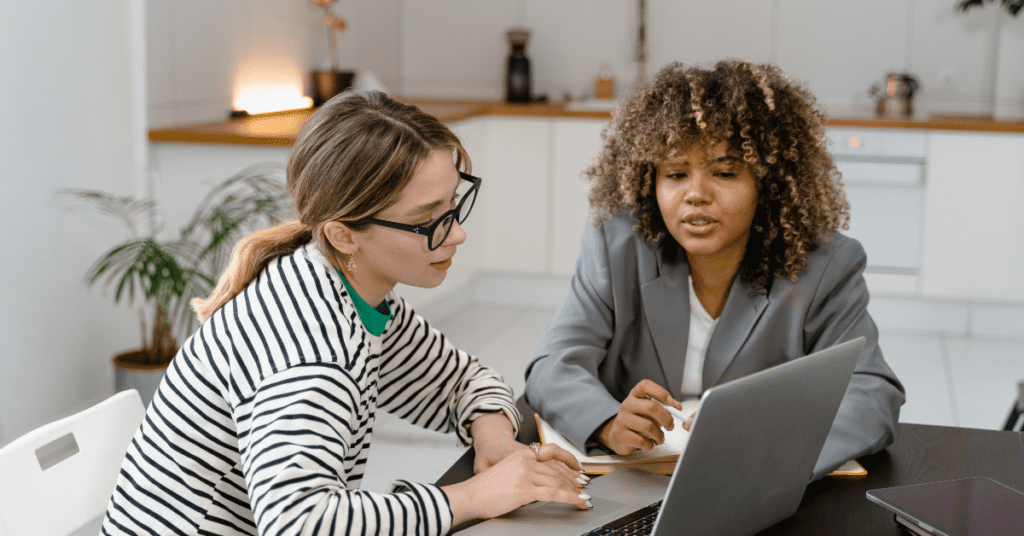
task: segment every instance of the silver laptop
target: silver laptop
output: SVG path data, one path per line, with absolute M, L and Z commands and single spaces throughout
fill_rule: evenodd
M 798 507 L 843 398 L 865 341 L 862 337 L 709 389 L 704 393 L 685 449 L 671 477 L 625 468 L 594 479 L 584 492 L 592 496 L 593 510 L 583 511 L 560 503 L 533 503 L 460 532 L 468 536 L 501 535 L 538 532 L 547 536 L 577 536 L 585 534 L 616 534 L 625 526 L 646 525 L 653 536 L 681 535 L 752 535 L 794 514 Z

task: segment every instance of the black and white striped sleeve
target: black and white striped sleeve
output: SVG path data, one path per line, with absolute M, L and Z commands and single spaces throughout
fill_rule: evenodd
M 233 416 L 237 424 L 241 462 L 255 521 L 261 535 L 338 534 L 392 534 L 445 535 L 452 526 L 452 513 L 447 497 L 441 489 L 432 485 L 405 483 L 407 492 L 382 494 L 347 488 L 347 478 L 362 447 L 352 443 L 361 441 L 358 418 L 360 399 L 358 386 L 342 367 L 332 364 L 308 364 L 291 367 L 267 378 L 253 395 L 233 408 Z
M 473 356 L 454 347 L 445 336 L 433 328 L 399 296 L 391 304 L 393 315 L 392 323 L 385 333 L 382 347 L 378 401 L 378 407 L 425 428 L 442 432 L 456 431 L 461 441 L 468 445 L 473 442 L 469 432 L 472 421 L 483 414 L 501 412 L 509 418 L 516 434 L 522 418 L 514 403 L 512 390 L 498 373 L 484 366 Z

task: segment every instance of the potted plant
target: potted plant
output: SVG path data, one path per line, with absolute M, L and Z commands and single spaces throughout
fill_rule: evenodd
M 62 190 L 59 194 L 71 200 L 73 207 L 95 209 L 123 222 L 130 236 L 104 253 L 88 270 L 85 280 L 91 285 L 100 283 L 104 289 L 112 291 L 115 305 L 124 300 L 138 311 L 142 333 L 142 348 L 122 353 L 114 357 L 116 391 L 137 388 L 148 405 L 166 368 L 178 350 L 179 344 L 197 328 L 197 320 L 190 306 L 191 299 L 208 296 L 228 261 L 234 245 L 238 239 L 252 231 L 280 222 L 292 214 L 280 166 L 257 165 L 246 169 L 214 186 L 201 201 L 187 224 L 175 238 L 162 239 L 161 209 L 153 200 L 117 195 L 95 190 Z
M 313 97 L 314 105 L 318 106 L 335 95 L 351 87 L 354 76 L 354 71 L 341 71 L 340 66 L 340 61 L 338 52 L 337 33 L 344 31 L 347 27 L 347 22 L 343 19 L 336 16 L 332 13 L 331 8 L 338 0 L 311 0 L 311 2 L 323 11 L 323 21 L 326 27 L 331 64 L 331 70 L 314 70 L 312 74 L 313 82 Z
M 1005 9 L 1012 15 L 1016 17 L 1020 11 L 1024 8 L 1024 0 L 1000 0 L 1000 2 Z M 966 11 L 970 8 L 981 6 L 994 0 L 959 0 L 957 4 L 957 8 L 962 11 Z

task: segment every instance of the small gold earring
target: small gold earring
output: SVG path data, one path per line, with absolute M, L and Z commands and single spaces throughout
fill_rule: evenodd
M 346 264 L 346 267 L 351 274 L 355 274 L 356 272 L 356 264 L 353 257 L 350 257 Z

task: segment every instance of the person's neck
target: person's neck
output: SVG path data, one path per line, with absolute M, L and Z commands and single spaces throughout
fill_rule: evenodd
M 740 254 L 708 256 L 686 255 L 690 268 L 690 276 L 693 282 L 694 292 L 704 308 L 713 319 L 717 319 L 724 309 L 733 281 L 738 273 L 743 256 L 741 250 Z
M 378 278 L 373 273 L 359 272 L 353 273 L 348 270 L 345 264 L 334 261 L 336 266 L 341 272 L 352 288 L 361 299 L 374 308 L 384 300 L 388 292 L 392 289 L 394 285 L 389 286 Z

